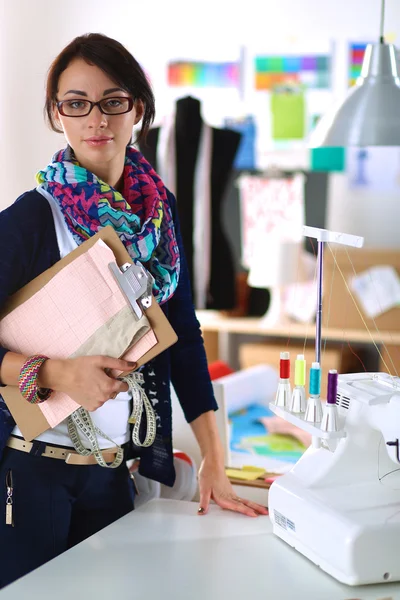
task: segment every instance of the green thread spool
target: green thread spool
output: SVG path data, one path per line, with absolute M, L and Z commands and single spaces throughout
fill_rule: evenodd
M 306 362 L 303 354 L 299 354 L 296 359 L 295 362 L 295 386 L 305 386 L 306 376 Z

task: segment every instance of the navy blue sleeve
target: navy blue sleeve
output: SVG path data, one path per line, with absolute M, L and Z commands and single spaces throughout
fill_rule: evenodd
M 0 212 L 0 314 L 9 297 L 38 275 L 54 264 L 60 257 L 51 210 L 47 200 L 36 191 L 33 190 L 24 194 L 11 206 Z M 0 366 L 8 349 L 0 346 Z
M 170 348 L 171 358 L 171 379 L 184 413 L 186 419 L 189 423 L 205 412 L 219 409 L 214 396 L 208 368 L 203 339 L 201 334 L 200 325 L 196 317 L 192 297 L 190 282 L 180 230 L 176 206 L 176 201 L 173 195 L 169 193 L 169 199 L 171 203 L 176 235 L 180 256 L 180 276 L 178 285 L 174 295 L 168 302 L 168 318 L 178 337 L 178 341 Z

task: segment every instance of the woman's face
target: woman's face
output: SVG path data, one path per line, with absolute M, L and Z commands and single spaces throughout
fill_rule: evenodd
M 106 167 L 108 162 L 110 167 L 121 161 L 121 167 L 124 163 L 126 147 L 130 142 L 133 126 L 138 123 L 143 114 L 143 105 L 140 101 L 136 101 L 131 111 L 123 114 L 106 115 L 101 113 L 98 106 L 94 107 L 88 116 L 76 117 L 63 116 L 55 107 L 55 116 L 62 128 L 68 143 L 72 148 L 79 163 L 94 172 L 97 166 Z M 74 59 L 62 73 L 59 79 L 57 101 L 78 100 L 73 106 L 79 106 L 79 101 L 89 100 L 96 102 L 103 99 L 119 97 L 129 98 L 130 94 L 121 88 L 98 67 L 87 63 L 82 59 Z

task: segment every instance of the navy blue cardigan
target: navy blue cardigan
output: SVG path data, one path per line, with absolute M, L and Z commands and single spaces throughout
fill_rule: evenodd
M 194 310 L 189 279 L 179 226 L 175 197 L 169 193 L 181 261 L 181 272 L 178 286 L 173 297 L 162 306 L 164 312 L 178 336 L 178 342 L 147 364 L 144 369 L 146 392 L 156 396 L 159 401 L 156 407 L 161 423 L 155 442 L 150 448 L 140 449 L 131 446 L 127 457 L 140 456 L 140 474 L 172 486 L 175 478 L 172 453 L 172 424 L 170 386 L 171 381 L 176 391 L 187 421 L 191 422 L 205 412 L 217 409 L 208 370 L 203 341 Z M 22 195 L 15 203 L 0 213 L 0 308 L 4 305 L 8 297 L 60 260 L 60 256 L 52 214 L 48 201 L 35 189 Z M 7 440 L 15 423 L 2 397 L 0 395 L 0 459 Z M 0 347 L 0 365 L 8 349 Z

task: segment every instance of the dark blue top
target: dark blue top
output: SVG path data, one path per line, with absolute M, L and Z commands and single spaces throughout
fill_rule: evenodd
M 174 386 L 186 418 L 189 423 L 205 412 L 217 409 L 208 370 L 203 341 L 193 305 L 190 284 L 180 231 L 175 197 L 168 191 L 181 259 L 181 269 L 179 282 L 174 296 L 161 306 L 178 337 L 177 343 L 144 366 L 145 389 L 159 400 L 156 409 L 161 421 L 161 433 L 157 433 L 155 442 L 150 448 L 140 449 L 131 446 L 127 458 L 140 455 L 140 474 L 172 486 L 175 478 L 172 453 L 172 431 L 170 381 Z M 35 189 L 24 194 L 12 205 L 0 213 L 0 307 L 4 306 L 8 297 L 60 260 L 60 255 L 52 213 L 48 201 Z M 2 397 L 0 395 L 0 458 L 7 440 L 15 424 Z M 0 347 L 0 365 L 8 349 Z

